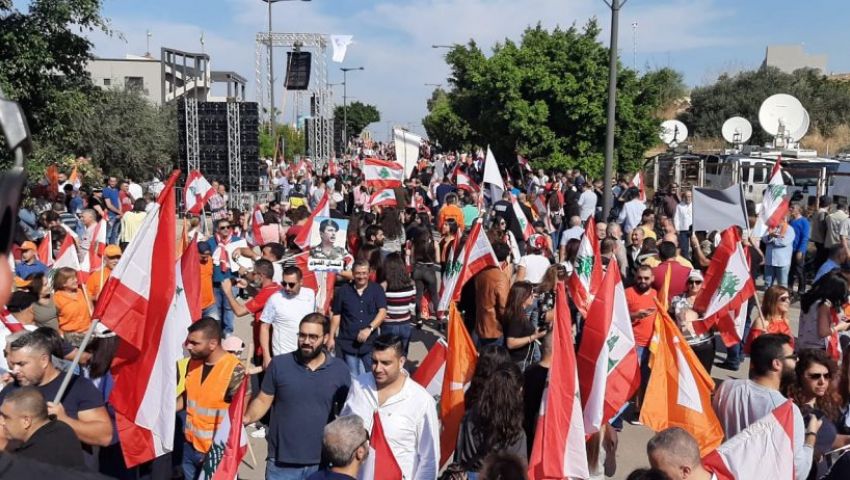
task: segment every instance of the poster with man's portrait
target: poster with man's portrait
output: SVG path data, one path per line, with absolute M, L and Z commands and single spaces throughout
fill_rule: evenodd
M 345 248 L 347 236 L 348 220 L 325 217 L 316 217 L 313 222 L 309 238 L 310 250 L 308 262 L 308 269 L 312 271 L 324 271 L 339 272 L 343 270 L 347 260 L 350 256 Z

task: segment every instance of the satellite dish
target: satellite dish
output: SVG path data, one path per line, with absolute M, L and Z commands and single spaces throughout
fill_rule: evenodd
M 744 144 L 752 137 L 752 126 L 747 119 L 739 116 L 729 118 L 725 121 L 722 127 L 722 137 L 728 142 L 734 144 Z
M 793 132 L 797 131 L 802 125 L 804 121 L 805 110 L 799 100 L 790 95 L 784 94 L 775 94 L 766 99 L 762 104 L 759 111 L 759 122 L 762 128 L 769 134 L 774 137 L 778 136 L 783 138 L 787 137 Z
M 810 117 L 807 111 L 804 108 L 803 112 L 804 114 L 804 118 L 803 122 L 798 129 L 795 130 L 790 133 L 790 138 L 792 142 L 799 142 L 802 138 L 807 132 L 810 125 Z
M 660 135 L 661 140 L 670 147 L 674 147 L 684 141 L 688 135 L 688 130 L 685 124 L 677 120 L 666 120 L 661 125 L 662 131 Z

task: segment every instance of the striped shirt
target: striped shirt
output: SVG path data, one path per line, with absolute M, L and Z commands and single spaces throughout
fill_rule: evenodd
M 411 315 L 415 308 L 416 291 L 415 286 L 412 284 L 406 288 L 396 291 L 386 291 L 387 309 L 387 315 L 383 323 L 402 324 L 406 324 L 411 322 Z

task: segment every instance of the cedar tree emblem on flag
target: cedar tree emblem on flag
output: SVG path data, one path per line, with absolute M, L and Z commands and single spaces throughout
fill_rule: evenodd
M 390 177 L 390 174 L 386 167 L 384 167 L 379 171 L 379 175 L 382 179 L 386 179 Z
M 732 297 L 736 294 L 739 289 L 740 279 L 731 272 L 725 272 L 722 278 L 719 293 L 721 297 L 726 296 Z

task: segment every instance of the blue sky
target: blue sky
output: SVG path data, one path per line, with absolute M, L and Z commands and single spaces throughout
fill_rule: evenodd
M 607 45 L 609 13 L 602 0 L 316 0 L 305 2 L 294 0 L 274 4 L 274 30 L 355 35 L 343 66 L 364 66 L 366 71 L 349 74 L 348 94 L 351 98 L 376 105 L 382 113 L 383 122 L 370 128 L 382 137 L 390 124 L 406 124 L 421 132 L 420 120 L 426 112 L 425 102 L 433 88 L 424 83 L 444 83 L 448 72 L 439 50 L 430 49 L 430 44 L 464 43 L 473 37 L 485 48 L 506 37 L 517 39 L 524 28 L 540 21 L 546 26 L 582 24 L 595 15 L 604 26 L 601 40 Z M 708 84 L 719 74 L 757 67 L 762 62 L 767 44 L 803 44 L 808 52 L 829 54 L 829 72 L 850 72 L 850 31 L 845 24 L 850 16 L 850 3 L 837 0 L 628 0 L 621 13 L 619 43 L 623 63 L 632 66 L 633 22 L 637 22 L 637 67 L 641 70 L 669 65 L 683 72 L 689 86 Z M 158 56 L 160 45 L 190 51 L 200 51 L 199 33 L 204 32 L 206 52 L 212 56 L 213 69 L 234 70 L 249 79 L 249 97 L 254 96 L 254 33 L 267 29 L 267 5 L 260 0 L 104 0 L 104 13 L 125 39 L 92 34 L 97 56 L 112 57 L 145 53 L 145 29 L 152 30 L 151 51 Z M 340 64 L 329 64 L 331 82 L 341 82 Z M 342 104 L 342 91 L 337 89 L 335 100 Z M 282 52 L 278 52 L 276 65 L 282 65 Z

